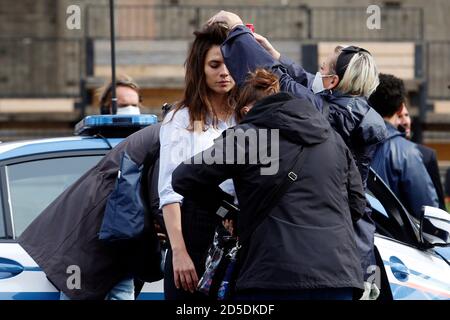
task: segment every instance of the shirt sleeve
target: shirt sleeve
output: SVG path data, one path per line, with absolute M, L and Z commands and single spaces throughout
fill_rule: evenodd
M 174 191 L 172 185 L 172 174 L 176 167 L 185 160 L 190 158 L 194 151 L 193 146 L 194 133 L 188 130 L 189 121 L 188 114 L 185 110 L 181 109 L 173 117 L 174 111 L 170 112 L 165 118 L 160 130 L 160 157 L 159 170 L 158 189 L 160 201 L 160 209 L 165 205 L 173 203 L 181 203 L 184 197 Z

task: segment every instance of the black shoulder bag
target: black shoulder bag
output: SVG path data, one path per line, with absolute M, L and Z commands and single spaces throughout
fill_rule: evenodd
M 283 181 L 277 186 L 271 196 L 265 201 L 261 202 L 256 212 L 261 212 L 251 225 L 239 236 L 239 240 L 233 242 L 223 243 L 222 239 L 226 238 L 216 232 L 213 243 L 208 253 L 205 272 L 199 282 L 198 290 L 212 297 L 217 297 L 218 300 L 228 300 L 234 293 L 236 280 L 244 259 L 247 253 L 248 243 L 253 233 L 269 214 L 281 197 L 297 179 L 305 159 L 306 153 L 303 146 L 302 146 L 295 160 L 294 164 Z

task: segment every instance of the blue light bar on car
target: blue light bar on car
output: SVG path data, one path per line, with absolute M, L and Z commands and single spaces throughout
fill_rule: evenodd
M 82 120 L 76 124 L 74 133 L 77 135 L 92 135 L 107 132 L 114 133 L 119 136 L 121 131 L 127 132 L 132 131 L 136 131 L 147 126 L 155 124 L 158 122 L 157 116 L 150 114 L 141 114 L 139 115 L 97 115 L 87 116 Z

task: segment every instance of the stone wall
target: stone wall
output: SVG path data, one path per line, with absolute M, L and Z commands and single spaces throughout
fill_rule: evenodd
M 87 31 L 86 21 L 89 21 L 91 31 L 109 37 L 109 17 L 106 9 L 96 14 L 92 8 L 89 17 L 86 10 L 87 6 L 107 4 L 108 0 L 1 0 L 0 5 L 0 28 L 3 37 L 15 37 L 21 40 L 0 40 L 0 59 L 2 63 L 0 70 L 0 95 L 13 94 L 20 94 L 21 90 L 38 95 L 42 93 L 52 95 L 65 94 L 78 95 L 79 75 L 84 73 L 85 59 L 84 43 L 80 42 Z M 450 0 L 389 0 L 390 6 L 398 4 L 404 7 L 424 7 L 425 35 L 426 40 L 450 40 L 450 20 L 446 16 L 450 11 Z M 362 0 L 227 0 L 225 5 L 256 7 L 263 5 L 281 7 L 306 5 L 316 7 L 363 7 L 372 4 L 384 5 L 386 1 Z M 146 38 L 158 35 L 173 24 L 179 23 L 186 26 L 183 31 L 187 36 L 191 35 L 193 28 L 191 18 L 183 16 L 175 10 L 170 15 L 167 26 L 159 27 L 154 21 L 162 22 L 162 17 L 142 9 L 144 16 L 140 21 L 147 21 L 142 30 L 142 37 Z M 184 5 L 215 5 L 219 7 L 223 4 L 223 0 L 116 0 L 116 4 L 131 4 L 148 5 L 155 4 Z M 354 28 L 356 32 L 362 28 L 358 24 L 347 21 L 340 23 L 331 17 L 326 15 L 323 19 L 316 19 L 318 33 L 336 32 L 340 27 Z M 79 5 L 82 11 L 81 30 L 69 30 L 66 26 L 66 10 L 69 5 Z M 287 27 L 296 28 L 290 34 L 304 37 L 305 27 L 303 17 L 297 24 L 293 23 L 289 24 L 279 19 L 272 19 L 273 25 L 268 28 L 272 31 Z M 117 28 L 117 35 L 126 35 L 133 26 L 132 21 L 123 10 L 118 13 L 119 22 Z M 444 68 L 439 67 L 432 69 L 432 74 L 436 75 L 435 83 L 444 83 L 448 77 Z M 49 40 L 45 42 L 34 42 L 23 37 L 62 38 L 75 39 L 60 43 Z M 431 53 L 437 55 L 434 60 L 446 61 L 445 51 L 438 48 Z M 390 33 L 392 29 L 389 25 L 384 25 L 382 16 L 381 32 Z M 399 23 L 403 23 L 404 16 L 399 16 Z M 258 21 L 253 21 L 255 25 L 258 31 Z

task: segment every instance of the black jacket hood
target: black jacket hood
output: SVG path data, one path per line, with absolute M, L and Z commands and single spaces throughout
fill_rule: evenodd
M 279 93 L 265 98 L 258 101 L 251 110 L 245 117 L 241 123 L 247 123 L 259 127 L 271 129 L 280 129 L 280 134 L 286 139 L 298 143 L 309 145 L 320 143 L 328 138 L 331 128 L 328 121 L 322 115 L 308 100 L 297 98 L 287 93 Z

